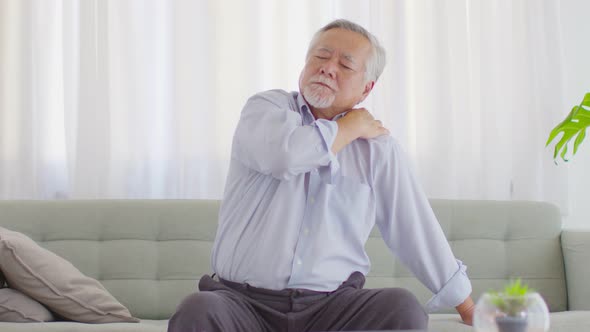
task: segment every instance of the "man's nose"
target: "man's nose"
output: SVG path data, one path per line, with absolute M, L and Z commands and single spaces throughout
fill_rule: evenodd
M 338 65 L 335 60 L 331 60 L 326 62 L 321 66 L 320 73 L 330 77 L 331 79 L 335 79 L 336 77 L 336 73 L 338 69 Z

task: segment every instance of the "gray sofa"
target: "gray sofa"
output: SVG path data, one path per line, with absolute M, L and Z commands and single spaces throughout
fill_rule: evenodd
M 183 297 L 194 291 L 200 275 L 211 273 L 209 261 L 210 250 L 215 234 L 219 201 L 211 200 L 79 200 L 75 201 L 0 201 L 0 226 L 27 234 L 42 246 L 67 259 L 85 274 L 98 280 L 137 317 L 142 318 L 140 323 L 85 324 L 70 322 L 32 323 L 0 323 L 0 332 L 25 331 L 166 331 L 167 321 Z M 483 291 L 499 289 L 512 277 L 519 276 L 541 293 L 549 305 L 551 313 L 551 331 L 590 331 L 590 286 L 587 281 L 590 271 L 590 231 L 562 230 L 560 212 L 555 206 L 541 202 L 435 200 L 431 204 L 457 257 L 465 262 L 474 287 L 475 301 Z M 366 246 L 373 264 L 365 287 L 404 287 L 410 289 L 424 304 L 431 295 L 412 275 L 393 258 L 375 228 Z M 473 331 L 471 327 L 463 325 L 452 309 L 446 312 L 431 314 L 430 327 L 432 331 Z

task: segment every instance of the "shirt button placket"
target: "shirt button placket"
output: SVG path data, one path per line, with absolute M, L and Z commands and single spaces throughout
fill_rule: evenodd
M 301 226 L 301 232 L 296 246 L 292 268 L 292 273 L 291 280 L 298 279 L 301 277 L 300 272 L 302 269 L 303 263 L 300 252 L 302 249 L 307 247 L 308 236 L 310 232 L 310 229 L 308 225 L 311 213 L 311 205 L 315 203 L 315 199 L 314 194 L 317 193 L 317 183 L 319 176 L 317 170 L 310 172 L 309 186 L 307 196 L 308 194 L 308 202 L 306 205 L 304 214 Z

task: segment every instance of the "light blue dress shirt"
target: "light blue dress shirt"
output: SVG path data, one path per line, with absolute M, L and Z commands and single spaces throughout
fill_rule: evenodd
M 425 195 L 410 169 L 408 160 L 397 142 L 390 136 L 355 140 L 335 155 L 330 150 L 338 130 L 337 115 L 333 120 L 315 119 L 302 96 L 297 92 L 290 93 L 280 90 L 272 90 L 250 97 L 243 110 L 233 140 L 231 159 L 212 256 L 212 270 L 224 279 L 269 289 L 302 288 L 320 291 L 333 291 L 355 271 L 367 274 L 371 267 L 364 246 L 375 223 L 389 248 L 434 295 L 425 307 L 430 312 L 438 308 L 459 305 L 471 292 L 471 284 L 466 274 L 466 268 L 453 254 Z

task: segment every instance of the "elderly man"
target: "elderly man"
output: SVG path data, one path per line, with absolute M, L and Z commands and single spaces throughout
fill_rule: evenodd
M 320 29 L 311 41 L 299 83 L 299 93 L 276 90 L 259 93 L 250 98 L 244 107 L 234 136 L 231 162 L 212 257 L 212 267 L 219 280 L 204 275 L 199 284 L 200 291 L 189 296 L 181 303 L 169 324 L 169 332 L 203 331 L 316 331 L 402 329 L 425 329 L 429 320 L 426 312 L 445 306 L 455 306 L 465 322 L 470 324 L 474 305 L 470 297 L 471 287 L 464 264 L 455 258 L 425 196 L 410 169 L 408 160 L 387 129 L 365 109 L 353 108 L 369 95 L 385 65 L 385 52 L 374 36 L 357 24 L 344 20 L 337 20 Z M 424 309 L 410 292 L 400 288 L 362 289 L 370 264 L 364 246 L 375 223 L 389 248 L 434 294 Z

